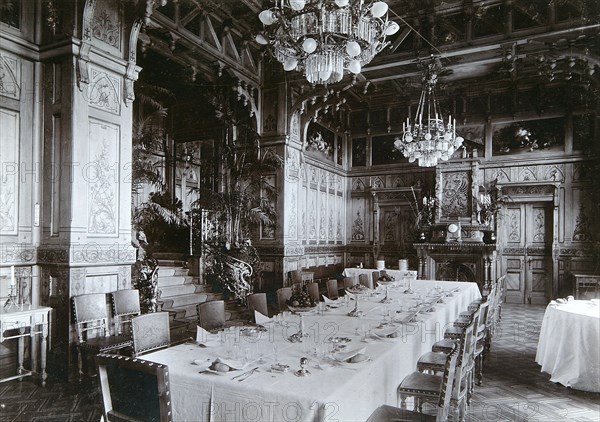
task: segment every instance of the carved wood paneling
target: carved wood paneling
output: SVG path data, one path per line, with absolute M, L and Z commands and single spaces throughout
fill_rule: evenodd
M 1 159 L 0 163 L 2 172 L 0 179 L 0 233 L 8 235 L 16 235 L 18 230 L 19 177 L 20 171 L 19 127 L 20 123 L 20 116 L 18 112 L 0 109 L 0 143 Z
M 87 230 L 90 235 L 95 236 L 118 235 L 118 208 L 120 172 L 119 162 L 120 140 L 120 128 L 116 125 L 90 119 L 89 124 L 89 160 L 85 173 L 88 186 L 88 217 Z

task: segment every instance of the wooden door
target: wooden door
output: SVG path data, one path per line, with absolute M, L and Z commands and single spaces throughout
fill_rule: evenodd
M 535 202 L 533 203 L 514 204 L 506 206 L 500 225 L 502 229 L 499 238 L 502 254 L 502 273 L 507 275 L 506 280 L 506 301 L 514 303 L 526 303 L 543 304 L 547 303 L 546 291 L 551 291 L 553 271 L 551 252 L 553 223 L 552 218 L 552 205 L 547 202 Z

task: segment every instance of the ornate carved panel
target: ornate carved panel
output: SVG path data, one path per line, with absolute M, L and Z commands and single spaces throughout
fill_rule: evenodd
M 441 210 L 443 219 L 444 218 L 470 217 L 469 201 L 470 195 L 469 171 L 461 171 L 459 172 L 448 172 L 443 174 L 442 188 Z
M 534 242 L 545 242 L 545 216 L 544 209 L 538 208 L 533 209 L 533 238 Z
M 351 241 L 365 241 L 365 223 L 364 218 L 365 214 L 363 201 L 353 201 L 353 209 L 351 233 Z
M 19 153 L 19 126 L 20 118 L 19 113 L 12 111 L 0 109 L 0 144 L 2 177 L 0 177 L 0 233 L 16 235 L 18 230 L 19 176 L 19 164 L 20 160 Z
M 520 243 L 521 239 L 521 213 L 520 209 L 516 208 L 512 208 L 507 210 L 506 214 L 507 218 L 507 228 L 508 241 L 512 243 Z
M 91 83 L 88 89 L 88 101 L 90 105 L 95 108 L 105 110 L 117 115 L 120 113 L 120 103 L 121 83 L 119 78 L 99 70 L 92 67 L 91 70 Z
M 118 212 L 119 168 L 120 128 L 116 125 L 90 119 L 89 126 L 89 161 L 84 172 L 88 187 L 88 223 L 87 230 L 90 235 L 117 235 L 118 223 Z
M 21 68 L 19 60 L 3 54 L 0 54 L 0 96 L 3 96 L 15 99 L 20 99 L 21 74 Z
M 121 49 L 121 39 L 122 23 L 120 10 L 118 3 L 113 0 L 99 2 L 94 9 L 94 14 L 91 27 L 93 38 L 102 42 L 120 51 Z

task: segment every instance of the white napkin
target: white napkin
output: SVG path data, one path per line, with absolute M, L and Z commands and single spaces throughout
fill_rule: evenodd
M 366 348 L 359 348 L 361 349 L 356 349 L 347 351 L 343 351 L 333 354 L 333 358 L 337 361 L 342 362 L 344 362 L 359 354 L 364 354 Z
M 197 327 L 196 342 L 206 345 L 213 344 L 220 342 L 220 338 L 219 334 L 213 334 L 207 331 L 198 325 Z
M 200 366 L 202 370 L 206 370 L 210 368 L 214 363 L 222 363 L 227 365 L 233 370 L 237 370 L 241 369 L 245 367 L 245 365 L 239 361 L 225 358 L 218 357 L 215 359 L 197 359 L 193 361 L 194 364 Z
M 323 299 L 326 304 L 333 304 L 338 303 L 337 300 L 333 300 L 324 295 L 322 295 Z
M 395 333 L 398 329 L 398 327 L 388 327 L 376 331 L 375 334 L 380 337 L 387 337 Z
M 259 312 L 255 310 L 254 313 L 255 319 L 255 323 L 259 325 L 262 325 L 268 323 L 273 322 L 273 319 L 266 316 Z
M 348 290 L 345 290 L 346 294 L 351 299 L 355 297 L 356 296 L 352 293 L 348 292 Z

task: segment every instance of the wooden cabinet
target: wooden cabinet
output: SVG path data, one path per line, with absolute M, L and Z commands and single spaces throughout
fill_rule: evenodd
M 600 275 L 578 274 L 573 274 L 572 272 L 571 277 L 573 285 L 573 290 L 575 299 L 585 299 L 600 298 Z

